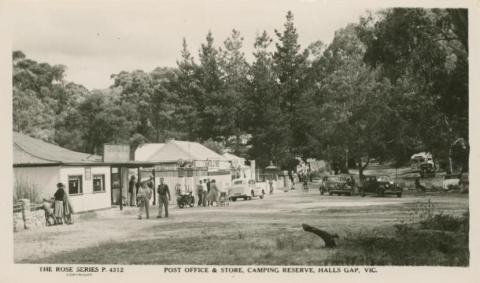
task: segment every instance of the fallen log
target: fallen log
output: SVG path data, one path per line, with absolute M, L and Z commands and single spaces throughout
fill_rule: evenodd
M 336 234 L 331 234 L 323 230 L 321 230 L 319 229 L 306 224 L 302 224 L 302 227 L 304 231 L 310 232 L 315 234 L 321 238 L 325 243 L 325 247 L 330 248 L 332 248 L 336 246 L 336 244 L 334 238 L 338 238 L 340 237 Z

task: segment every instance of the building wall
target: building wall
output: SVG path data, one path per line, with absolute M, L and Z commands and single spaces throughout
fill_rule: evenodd
M 26 185 L 31 188 L 34 188 L 38 195 L 40 200 L 44 198 L 48 199 L 52 197 L 56 190 L 56 185 L 59 181 L 59 166 L 51 166 L 47 167 L 14 167 L 15 186 L 22 184 Z
M 60 181 L 65 184 L 67 193 L 68 191 L 68 184 L 69 176 L 82 176 L 82 185 L 83 193 L 76 195 L 69 195 L 74 211 L 79 212 L 104 208 L 111 207 L 111 196 L 110 171 L 110 167 L 106 166 L 98 166 L 86 167 L 81 166 L 77 167 L 60 167 Z M 104 192 L 93 192 L 93 175 L 104 175 Z M 86 168 L 91 168 L 91 175 L 89 179 L 87 179 L 86 172 Z

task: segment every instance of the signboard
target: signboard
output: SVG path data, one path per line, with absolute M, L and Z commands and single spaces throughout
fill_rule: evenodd
M 122 162 L 129 161 L 130 159 L 130 146 L 128 145 L 119 145 L 105 144 L 104 147 L 103 161 L 106 162 Z
M 85 179 L 87 180 L 91 180 L 92 176 L 91 171 L 91 167 L 85 167 Z

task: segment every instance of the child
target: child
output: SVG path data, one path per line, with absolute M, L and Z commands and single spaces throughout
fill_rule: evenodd
M 49 201 L 44 198 L 42 204 L 42 209 L 44 210 L 45 216 L 46 226 L 57 225 L 54 214 L 52 207 L 52 201 Z M 53 221 L 50 221 L 51 220 Z

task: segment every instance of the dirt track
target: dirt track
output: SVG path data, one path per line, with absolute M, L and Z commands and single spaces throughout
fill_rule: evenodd
M 127 207 L 122 212 L 115 208 L 76 216 L 76 224 L 68 226 L 41 227 L 30 231 L 22 231 L 14 234 L 14 252 L 15 262 L 42 262 L 44 258 L 63 252 L 97 246 L 102 244 L 165 238 L 200 237 L 209 234 L 220 237 L 229 233 L 244 233 L 267 230 L 276 235 L 281 235 L 282 231 L 300 231 L 301 223 L 307 223 L 342 235 L 368 228 L 382 228 L 398 222 L 411 220 L 415 217 L 414 208 L 423 206 L 418 202 L 426 203 L 429 199 L 437 212 L 459 214 L 468 209 L 468 195 L 447 193 L 417 194 L 406 194 L 401 198 L 393 197 L 326 196 L 321 196 L 317 191 L 303 192 L 298 189 L 290 192 L 277 191 L 272 195 L 268 195 L 262 200 L 242 201 L 231 202 L 225 207 L 171 209 L 171 218 L 156 219 L 157 208 L 151 210 L 151 219 L 138 221 L 136 208 Z

